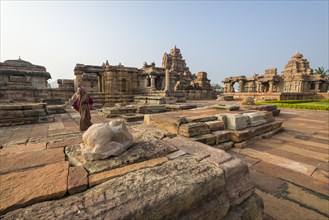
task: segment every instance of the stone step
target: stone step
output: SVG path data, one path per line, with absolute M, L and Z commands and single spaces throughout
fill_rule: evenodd
M 264 212 L 277 219 L 323 219 L 323 220 L 327 219 L 327 217 L 316 212 L 315 211 L 304 208 L 297 204 L 293 202 L 289 201 L 285 199 L 275 197 L 270 194 L 265 193 L 259 190 L 256 190 L 256 193 L 263 198 L 264 204 Z
M 300 173 L 309 176 L 313 173 L 316 168 L 316 167 L 285 158 L 276 156 L 268 153 L 255 150 L 250 148 L 238 149 L 234 148 L 232 150 L 238 153 L 242 154 L 259 159 L 266 161 L 268 163 L 285 168 L 292 170 L 292 171 Z
M 322 194 L 328 197 L 329 195 L 329 185 L 317 180 L 315 178 L 303 175 L 304 174 L 297 173 L 289 169 L 284 168 L 262 161 L 261 161 L 251 166 L 250 170 L 251 169 L 253 169 L 258 171 L 264 174 L 268 175 L 288 181 L 303 187 Z

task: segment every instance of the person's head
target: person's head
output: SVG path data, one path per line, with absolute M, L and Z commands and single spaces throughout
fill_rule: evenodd
M 79 95 L 80 94 L 84 94 L 85 93 L 85 89 L 83 87 L 79 86 L 77 91 Z

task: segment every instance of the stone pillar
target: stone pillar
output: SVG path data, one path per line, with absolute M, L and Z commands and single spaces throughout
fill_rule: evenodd
M 239 87 L 239 92 L 242 93 L 244 92 L 244 81 L 242 80 L 239 81 L 239 85 L 240 89 Z
M 273 91 L 273 82 L 269 82 L 269 91 L 267 92 L 272 93 Z
M 155 76 L 151 76 L 151 88 L 154 89 L 155 89 Z
M 315 92 L 320 92 L 320 87 L 319 86 L 320 82 L 315 82 Z
M 165 91 L 168 92 L 166 91 L 170 92 L 171 88 L 170 83 L 170 73 L 168 69 L 166 69 L 165 76 Z

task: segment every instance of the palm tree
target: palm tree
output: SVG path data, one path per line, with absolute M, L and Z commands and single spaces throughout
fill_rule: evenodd
M 324 67 L 319 67 L 316 69 L 314 69 L 314 74 L 317 75 L 321 75 L 319 76 L 324 77 L 328 74 L 329 76 L 329 70 L 325 70 Z

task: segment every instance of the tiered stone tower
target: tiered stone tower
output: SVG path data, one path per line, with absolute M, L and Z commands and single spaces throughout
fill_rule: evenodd
M 297 51 L 291 58 L 285 66 L 283 71 L 282 74 L 294 75 L 311 74 L 313 73 L 312 69 L 309 66 L 309 61 L 308 63 L 307 59 L 303 58 L 303 55 Z
M 192 74 L 191 73 L 188 68 L 185 61 L 182 56 L 180 50 L 175 45 L 174 48 L 171 49 L 169 54 L 165 53 L 164 54 L 162 64 L 162 68 L 167 69 L 173 73 L 176 74 L 181 75 L 183 74 L 188 76 Z

